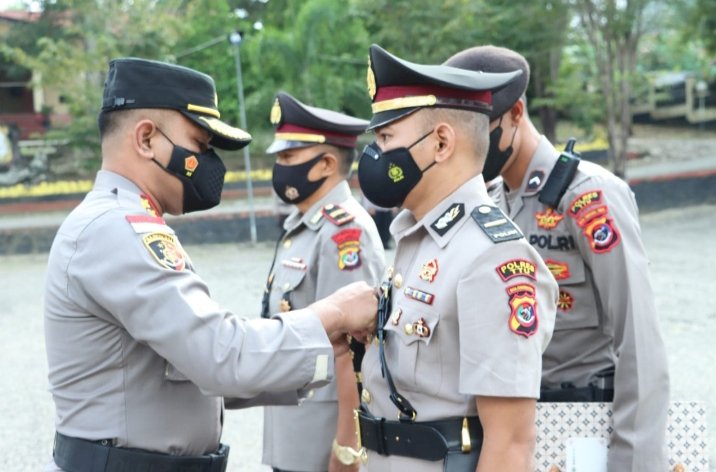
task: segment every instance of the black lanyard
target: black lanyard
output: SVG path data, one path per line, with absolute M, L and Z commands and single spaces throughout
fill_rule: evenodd
M 413 422 L 418 414 L 409 401 L 398 392 L 396 388 L 385 357 L 384 345 L 385 343 L 385 324 L 388 322 L 391 305 L 392 272 L 386 280 L 382 282 L 380 290 L 380 295 L 378 307 L 378 319 L 377 334 L 379 345 L 379 355 L 382 375 L 387 381 L 390 392 L 390 400 L 400 411 L 399 419 L 403 422 Z
M 270 294 L 273 283 L 275 276 L 273 272 L 277 256 L 278 249 L 279 245 L 288 231 L 283 230 L 276 243 L 273 260 L 270 269 L 269 274 L 266 281 L 265 290 L 262 298 L 261 317 L 264 318 L 269 318 L 270 316 L 269 310 L 270 298 Z

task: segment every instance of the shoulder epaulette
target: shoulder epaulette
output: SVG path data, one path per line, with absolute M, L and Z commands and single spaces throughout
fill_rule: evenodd
M 486 205 L 480 205 L 472 210 L 471 215 L 474 220 L 494 243 L 498 243 L 522 238 L 523 234 L 507 216 L 497 207 Z
M 322 212 L 326 219 L 332 223 L 337 226 L 341 226 L 350 222 L 354 220 L 355 217 L 340 206 L 336 204 L 328 204 L 323 207 Z

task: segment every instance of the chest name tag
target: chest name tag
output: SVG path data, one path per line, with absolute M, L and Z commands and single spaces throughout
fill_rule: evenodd
M 494 243 L 498 243 L 522 238 L 523 234 L 514 224 L 511 220 L 510 221 L 499 208 L 487 205 L 480 205 L 474 209 L 471 213 L 473 219 Z

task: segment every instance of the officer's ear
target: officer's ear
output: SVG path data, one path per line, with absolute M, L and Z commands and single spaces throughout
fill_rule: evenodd
M 132 134 L 132 145 L 136 153 L 142 157 L 150 160 L 156 157 L 152 142 L 159 135 L 156 125 L 152 120 L 147 119 L 143 119 L 135 123 Z
M 323 153 L 323 157 L 316 167 L 320 168 L 320 177 L 318 178 L 328 177 L 338 172 L 339 166 L 339 158 L 333 151 L 328 151 Z
M 522 99 L 518 99 L 515 103 L 510 110 L 510 114 L 511 120 L 515 126 L 519 126 L 520 123 L 524 116 L 525 110 L 525 103 Z
M 454 154 L 456 143 L 456 133 L 454 128 L 449 124 L 445 122 L 441 122 L 436 125 L 434 130 L 435 140 L 434 160 L 437 162 L 441 162 L 447 160 Z

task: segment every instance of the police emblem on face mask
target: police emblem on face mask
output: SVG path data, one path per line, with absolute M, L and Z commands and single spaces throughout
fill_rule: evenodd
M 535 289 L 533 285 L 529 284 L 520 284 L 507 287 L 507 292 L 510 297 L 509 304 L 511 311 L 509 319 L 509 329 L 515 333 L 524 337 L 528 337 L 537 332 L 538 320 L 536 306 Z
M 172 235 L 164 233 L 152 233 L 143 237 L 143 241 L 145 246 L 149 252 L 160 265 L 165 268 L 178 271 L 182 271 L 186 266 L 184 254 L 178 246 Z
M 197 168 L 199 164 L 197 157 L 193 155 L 185 158 L 184 164 L 185 174 L 187 177 L 191 177 L 193 173 Z
M 299 194 L 298 190 L 294 187 L 290 186 L 286 186 L 284 193 L 285 197 L 290 200 L 294 200 L 298 198 Z
M 402 168 L 396 165 L 391 163 L 388 170 L 388 174 L 393 183 L 396 183 L 404 179 L 404 174 Z

